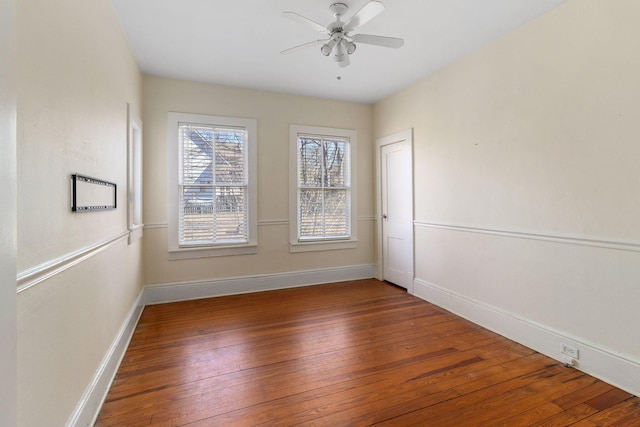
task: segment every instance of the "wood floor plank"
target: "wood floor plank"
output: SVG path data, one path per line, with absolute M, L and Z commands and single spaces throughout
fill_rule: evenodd
M 630 398 L 632 395 L 619 389 L 613 389 L 609 391 L 586 401 L 585 403 L 590 406 L 599 411 L 602 411 Z
M 497 427 L 526 426 L 530 426 L 541 420 L 547 419 L 562 412 L 561 408 L 550 402 L 548 402 L 519 413 L 500 422 L 493 424 Z
M 149 306 L 144 310 L 95 426 L 255 426 L 259 425 L 352 426 L 386 425 L 490 426 L 533 425 L 537 426 L 634 424 L 640 416 L 640 399 L 602 382 L 412 296 L 401 289 L 375 280 L 365 280 Z
M 596 412 L 598 411 L 585 404 L 578 404 L 559 413 L 553 416 L 531 423 L 531 427 L 563 427 L 572 425 L 585 419 Z
M 598 426 L 616 426 L 633 427 L 640 426 L 640 402 L 638 398 L 630 398 L 607 408 L 592 415 L 584 420 Z
M 606 383 L 594 379 L 593 383 L 584 388 L 554 400 L 554 403 L 564 409 L 568 409 L 602 395 L 616 388 Z

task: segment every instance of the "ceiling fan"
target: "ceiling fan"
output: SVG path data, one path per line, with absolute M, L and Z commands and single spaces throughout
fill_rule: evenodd
M 391 48 L 399 48 L 404 45 L 404 39 L 366 34 L 358 34 L 350 35 L 350 33 L 375 17 L 385 9 L 382 1 L 370 0 L 356 13 L 347 21 L 343 23 L 342 18 L 350 7 L 344 3 L 333 3 L 329 8 L 336 20 L 325 27 L 310 19 L 291 11 L 283 12 L 283 16 L 310 27 L 319 32 L 328 34 L 328 38 L 316 40 L 284 50 L 280 54 L 290 54 L 306 48 L 321 44 L 320 52 L 327 57 L 333 54 L 334 59 L 340 67 L 347 67 L 350 63 L 349 56 L 355 52 L 357 43 L 367 44 Z

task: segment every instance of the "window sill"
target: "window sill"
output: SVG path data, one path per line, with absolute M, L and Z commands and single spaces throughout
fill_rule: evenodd
M 357 239 L 352 239 L 350 240 L 321 241 L 307 242 L 290 242 L 290 253 L 334 250 L 347 249 L 352 249 L 357 248 Z
M 173 248 L 169 250 L 168 257 L 169 260 L 177 260 L 212 257 L 240 255 L 248 255 L 257 253 L 257 244 L 248 244 L 244 245 L 234 245 L 214 247 L 209 246 L 205 247 L 181 248 Z

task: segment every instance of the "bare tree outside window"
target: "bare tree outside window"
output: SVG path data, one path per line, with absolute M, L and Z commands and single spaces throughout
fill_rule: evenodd
M 348 239 L 350 235 L 350 191 L 349 162 L 350 148 L 348 139 L 313 136 L 298 136 L 298 187 L 299 213 L 298 241 L 305 241 L 335 239 Z

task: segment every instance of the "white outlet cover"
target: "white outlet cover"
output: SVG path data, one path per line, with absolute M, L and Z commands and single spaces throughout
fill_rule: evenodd
M 579 351 L 576 347 L 562 343 L 561 344 L 561 353 L 571 357 L 572 358 L 576 360 L 580 359 L 579 358 Z

